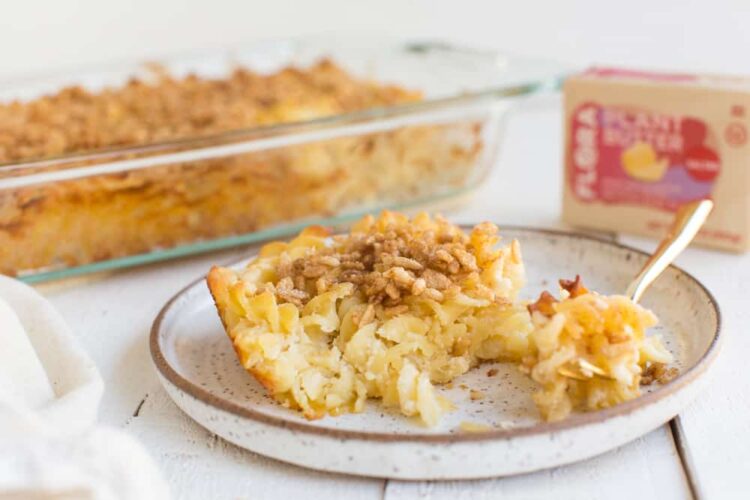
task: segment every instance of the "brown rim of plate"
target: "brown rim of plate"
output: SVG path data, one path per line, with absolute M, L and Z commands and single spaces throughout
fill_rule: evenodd
M 700 288 L 708 299 L 716 315 L 717 327 L 708 349 L 692 367 L 672 381 L 656 390 L 610 408 L 598 411 L 574 414 L 563 420 L 555 422 L 543 422 L 530 426 L 473 433 L 445 433 L 439 434 L 419 433 L 409 434 L 359 431 L 318 427 L 303 420 L 295 421 L 277 417 L 222 399 L 180 375 L 166 360 L 159 345 L 159 336 L 162 322 L 170 308 L 181 295 L 206 278 L 198 278 L 178 292 L 167 302 L 155 319 L 150 334 L 150 351 L 156 368 L 163 377 L 182 391 L 205 404 L 240 417 L 284 429 L 337 439 L 389 442 L 413 442 L 450 444 L 466 442 L 513 438 L 557 432 L 587 425 L 599 423 L 614 417 L 624 416 L 670 395 L 692 382 L 706 370 L 715 359 L 720 345 L 721 315 L 717 301 L 708 289 L 691 274 L 672 264 L 670 268 L 685 276 Z M 504 229 L 587 240 L 615 247 L 646 257 L 651 254 L 630 246 L 585 234 L 576 232 L 520 226 L 502 225 Z M 462 228 L 472 227 L 466 224 L 459 224 Z

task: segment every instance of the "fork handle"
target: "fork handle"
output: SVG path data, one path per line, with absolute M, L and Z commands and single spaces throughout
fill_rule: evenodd
M 653 282 L 675 259 L 690 243 L 704 223 L 714 206 L 711 200 L 706 199 L 692 202 L 685 204 L 677 211 L 674 222 L 668 233 L 647 261 L 642 269 L 627 288 L 626 295 L 631 298 L 634 302 L 638 302 L 645 291 Z

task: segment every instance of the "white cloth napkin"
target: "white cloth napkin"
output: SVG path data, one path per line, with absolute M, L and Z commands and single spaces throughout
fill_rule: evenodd
M 152 460 L 138 443 L 121 431 L 95 425 L 98 407 L 103 391 L 103 382 L 94 364 L 78 344 L 62 317 L 45 299 L 32 288 L 14 279 L 0 276 L 0 499 L 66 499 L 81 498 L 101 500 L 116 499 L 168 499 L 168 489 Z

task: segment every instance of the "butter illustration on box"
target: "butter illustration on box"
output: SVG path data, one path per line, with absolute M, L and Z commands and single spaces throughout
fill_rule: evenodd
M 699 243 L 725 249 L 738 251 L 747 249 L 750 230 L 750 152 L 747 145 L 748 114 L 750 110 L 750 80 L 728 77 L 652 73 L 623 70 L 594 68 L 571 78 L 565 83 L 565 183 L 563 200 L 563 219 L 571 224 L 598 229 L 615 230 L 660 237 L 668 228 L 674 212 L 681 204 L 698 199 L 711 198 L 717 203 L 714 213 L 698 238 Z
M 658 182 L 663 178 L 669 165 L 668 158 L 658 158 L 655 150 L 648 142 L 636 142 L 631 146 L 624 150 L 621 156 L 621 163 L 624 170 L 629 176 L 635 179 L 646 182 Z

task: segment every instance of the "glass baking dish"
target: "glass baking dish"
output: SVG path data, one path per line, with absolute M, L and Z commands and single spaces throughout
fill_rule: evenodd
M 159 61 L 159 71 L 178 77 L 220 78 L 239 66 L 261 74 L 272 74 L 290 66 L 308 68 L 325 57 L 357 78 L 421 92 L 421 100 L 275 124 L 261 125 L 166 141 L 88 151 L 0 164 L 0 272 L 34 282 L 146 263 L 285 236 L 308 224 L 339 225 L 365 213 L 388 209 L 409 210 L 455 202 L 476 189 L 495 162 L 505 114 L 519 97 L 559 86 L 564 70 L 555 63 L 451 46 L 443 43 L 361 42 L 311 38 L 260 43 L 247 48 L 196 54 Z M 124 85 L 130 78 L 153 78 L 153 65 L 133 64 L 0 85 L 0 103 L 25 102 L 75 84 L 93 92 Z

